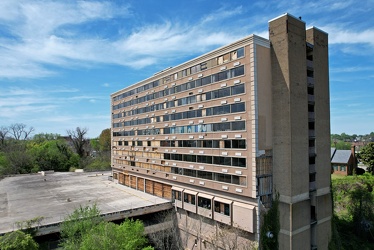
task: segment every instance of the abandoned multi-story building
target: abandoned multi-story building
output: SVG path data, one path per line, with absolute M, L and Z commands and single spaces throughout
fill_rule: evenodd
M 112 130 L 112 165 L 113 177 L 121 184 L 161 197 L 173 200 L 177 211 L 179 228 L 186 236 L 187 248 L 204 249 L 214 243 L 209 235 L 222 225 L 240 230 L 238 241 L 258 241 L 261 222 L 261 213 L 268 208 L 275 193 L 279 194 L 280 230 L 278 238 L 280 249 L 327 249 L 331 228 L 330 167 L 330 128 L 328 54 L 328 34 L 314 27 L 306 29 L 305 22 L 288 14 L 269 21 L 269 39 L 252 35 L 176 66 L 159 72 L 148 78 L 111 94 Z

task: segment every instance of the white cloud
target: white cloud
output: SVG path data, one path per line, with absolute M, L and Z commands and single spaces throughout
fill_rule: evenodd
M 201 21 L 201 24 L 206 25 L 210 23 L 211 24 L 218 21 L 222 21 L 222 20 L 230 17 L 235 16 L 242 13 L 244 11 L 243 10 L 242 6 L 236 6 L 235 8 L 227 7 L 222 7 L 216 11 L 203 17 Z
M 374 47 L 374 29 L 368 29 L 360 31 L 354 30 L 350 30 L 344 27 L 329 26 L 325 26 L 320 29 L 324 30 L 329 33 L 329 43 L 332 44 L 341 44 L 339 43 L 348 44 L 357 44 L 355 43 L 369 44 Z
M 341 67 L 343 68 L 330 67 L 330 72 L 333 73 L 350 73 L 354 72 L 369 71 L 373 71 L 374 69 L 374 67 L 362 66 L 352 66 L 350 67 Z
M 53 116 L 57 113 L 62 113 L 66 112 L 66 107 L 81 102 L 86 102 L 95 103 L 108 101 L 108 97 L 104 96 L 88 95 L 81 95 L 77 89 L 60 87 L 54 89 L 50 87 L 38 88 L 22 88 L 18 87 L 2 88 L 0 86 L 0 118 L 4 118 L 12 120 L 16 120 L 21 118 L 24 120 L 31 120 L 37 117 L 41 119 L 40 115 L 48 117 Z
M 96 37 L 81 35 L 77 30 L 80 24 L 117 17 L 121 14 L 121 18 L 129 14 L 128 6 L 116 8 L 111 2 L 82 2 L 72 3 L 48 1 L 38 2 L 20 1 L 22 2 L 7 2 L 7 6 L 16 13 L 17 18 L 9 21 L 9 17 L 3 18 L 0 22 L 9 27 L 12 36 L 0 38 L 3 45 L 0 49 L 0 53 L 4 55 L 4 60 L 0 61 L 0 78 L 32 78 L 50 76 L 56 73 L 48 65 L 54 65 L 60 67 L 84 67 L 97 64 L 114 64 L 136 68 L 140 68 L 157 63 L 161 59 L 170 59 L 171 54 L 174 58 L 179 56 L 190 55 L 192 51 L 199 53 L 207 50 L 233 41 L 242 35 L 233 36 L 229 29 L 216 29 L 218 19 L 224 20 L 242 12 L 242 8 L 226 9 L 222 8 L 204 17 L 195 24 L 183 24 L 179 22 L 164 21 L 164 23 L 141 26 L 129 34 L 125 32 L 115 40 L 111 40 L 105 37 L 101 37 L 99 32 Z
M 2 57 L 0 64 L 0 78 L 32 78 L 53 76 L 58 72 L 55 66 L 66 68 L 90 67 L 102 64 L 110 64 L 136 68 L 140 68 L 156 64 L 161 61 L 166 64 L 179 57 L 201 53 L 228 43 L 245 36 L 248 28 L 255 29 L 259 19 L 266 19 L 269 13 L 262 16 L 255 15 L 250 12 L 250 8 L 225 6 L 213 11 L 209 12 L 199 20 L 186 22 L 175 20 L 165 20 L 161 23 L 139 26 L 134 30 L 119 31 L 114 40 L 104 35 L 101 25 L 96 24 L 103 21 L 110 21 L 114 18 L 127 18 L 131 16 L 129 5 L 119 6 L 110 1 L 85 1 L 71 2 L 46 0 L 42 1 L 3 1 L 0 6 L 8 9 L 13 15 L 8 15 L 4 9 L 0 8 L 0 24 L 8 28 L 4 33 L 9 35 L 0 37 L 0 53 Z M 355 31 L 348 29 L 342 23 L 339 27 L 330 25 L 320 28 L 329 32 L 330 44 L 351 44 L 362 43 L 374 46 L 374 30 L 370 28 L 362 31 Z M 315 9 L 332 11 L 325 6 L 330 6 L 334 9 L 346 9 L 352 5 L 352 1 L 339 2 L 320 1 L 304 3 L 303 10 L 308 13 Z M 289 1 L 279 1 L 275 2 L 279 8 L 286 6 L 287 11 L 294 7 L 300 8 L 300 3 L 291 1 L 291 5 Z M 95 22 L 97 33 L 89 35 L 82 30 L 82 24 L 87 24 Z M 259 36 L 268 37 L 268 32 L 261 28 Z M 233 25 L 222 25 L 229 20 Z M 111 27 L 124 30 L 126 26 L 116 27 Z M 265 5 L 263 10 L 268 10 L 269 6 Z

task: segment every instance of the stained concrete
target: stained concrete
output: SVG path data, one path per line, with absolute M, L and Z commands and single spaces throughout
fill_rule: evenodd
M 47 225 L 63 221 L 66 216 L 80 206 L 84 206 L 96 203 L 102 214 L 134 209 L 169 203 L 171 202 L 165 199 L 159 198 L 149 194 L 126 187 L 108 180 L 112 172 L 78 173 L 73 173 L 69 172 L 61 173 L 55 173 L 48 173 L 44 176 L 40 174 L 28 175 L 21 175 L 3 178 L 0 182 L 0 234 L 18 229 L 16 222 L 28 220 L 41 216 L 45 218 L 41 221 L 41 225 Z

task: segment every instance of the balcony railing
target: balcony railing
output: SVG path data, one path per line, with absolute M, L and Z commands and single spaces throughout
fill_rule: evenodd
M 309 164 L 309 173 L 316 173 L 316 168 L 315 164 Z
M 309 60 L 307 60 L 307 68 L 309 69 L 313 69 L 313 61 Z
M 315 118 L 315 113 L 313 112 L 308 112 L 308 119 L 310 120 L 314 120 Z
M 307 77 L 307 80 L 308 86 L 314 86 L 314 78 L 312 77 Z
M 315 149 L 315 147 L 309 147 L 309 155 L 315 155 L 316 154 Z
M 316 190 L 316 182 L 315 181 L 313 182 L 309 182 L 309 191 L 313 191 Z
M 308 131 L 309 137 L 310 138 L 314 138 L 315 136 L 315 130 L 310 130 Z
M 308 102 L 312 104 L 316 103 L 315 102 L 315 96 L 313 95 L 308 94 Z

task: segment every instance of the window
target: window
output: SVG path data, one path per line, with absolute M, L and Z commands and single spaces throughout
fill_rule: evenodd
M 237 51 L 233 51 L 232 53 L 231 51 L 231 60 L 233 60 L 237 59 Z
M 212 148 L 220 148 L 220 141 L 218 140 L 213 140 L 212 143 Z
M 230 70 L 231 72 L 231 77 L 234 77 L 244 75 L 244 66 L 241 66 Z
M 212 180 L 213 178 L 213 174 L 212 172 L 202 171 L 197 171 L 197 177 L 199 178 Z
M 183 155 L 183 161 L 194 162 L 196 162 L 196 155 L 192 155 L 188 154 L 189 155 Z
M 230 123 L 228 122 L 224 123 L 217 123 L 213 124 L 213 131 L 226 131 L 230 130 Z
M 231 123 L 232 127 L 232 130 L 245 130 L 245 123 L 244 121 L 241 121 L 237 122 L 233 122 Z
M 196 170 L 186 169 L 184 169 L 183 174 L 184 175 L 194 177 L 196 177 Z
M 239 176 L 232 176 L 232 184 L 235 184 L 240 185 L 240 180 Z
M 246 158 L 239 158 L 233 157 L 232 160 L 232 166 L 245 167 L 246 167 Z
M 137 146 L 143 146 L 143 145 L 142 141 L 137 141 Z
M 197 162 L 203 163 L 212 164 L 212 156 L 208 156 L 198 155 L 197 158 Z
M 230 216 L 230 205 L 228 204 L 223 203 L 216 201 L 214 203 L 214 211 L 218 213 L 224 214 L 225 215 Z
M 213 156 L 213 164 L 221 165 L 221 162 L 223 162 L 223 157 L 217 156 Z
M 203 86 L 211 83 L 212 81 L 211 80 L 211 76 L 208 76 L 201 79 L 201 85 Z
M 340 166 L 340 171 L 346 171 L 346 166 Z
M 241 103 L 231 104 L 231 113 L 241 112 L 245 111 L 245 103 L 243 102 Z
M 244 148 L 242 149 L 246 148 L 245 141 L 246 140 L 232 140 L 232 148 Z
M 211 209 L 211 200 L 206 198 L 200 197 L 198 197 L 198 206 L 203 208 L 210 209 Z
M 180 191 L 172 190 L 172 196 L 173 200 L 177 200 L 181 201 L 181 199 L 182 195 Z
M 223 88 L 225 89 L 221 89 L 217 92 L 219 92 L 218 95 L 219 98 L 223 97 L 230 96 L 230 88 Z
M 244 85 L 245 84 L 239 84 L 241 85 L 236 85 L 232 87 L 231 86 L 231 91 L 232 95 L 240 94 L 245 92 Z
M 231 175 L 222 174 L 216 173 L 215 176 L 215 180 L 220 182 L 231 183 Z
M 190 194 L 186 193 L 184 193 L 184 202 L 187 203 L 194 205 L 195 205 L 195 195 Z
M 244 48 L 239 48 L 237 51 L 237 58 L 243 57 L 244 55 Z
M 212 148 L 212 140 L 204 140 L 203 143 L 203 147 L 208 148 Z

